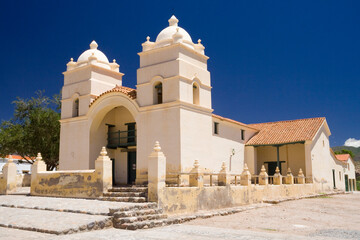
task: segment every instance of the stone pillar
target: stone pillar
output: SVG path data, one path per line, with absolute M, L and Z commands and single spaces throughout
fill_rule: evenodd
M 281 185 L 282 183 L 282 176 L 278 167 L 276 167 L 275 173 L 273 177 L 273 184 L 276 185 Z
M 243 186 L 250 186 L 251 184 L 251 174 L 248 168 L 247 164 L 245 164 L 244 167 L 242 174 L 241 173 L 240 184 Z
M 148 159 L 148 200 L 151 202 L 158 202 L 161 192 L 165 187 L 166 173 L 166 158 L 162 151 L 161 153 L 161 148 L 158 141 L 156 141 L 153 151 L 149 156 Z
M 291 170 L 289 167 L 287 171 L 287 176 L 285 178 L 285 184 L 294 184 L 294 178 L 291 172 Z
M 299 169 L 298 178 L 298 184 L 305 184 L 305 177 L 301 168 Z
M 200 171 L 199 166 L 200 166 L 198 160 L 195 160 L 194 164 L 194 168 L 191 171 L 189 177 L 189 183 L 190 187 L 203 187 L 204 183 L 203 177 L 203 173 Z
M 41 172 L 45 172 L 46 170 L 46 165 L 44 161 L 42 159 L 41 153 L 38 153 L 37 158 L 36 156 L 36 161 L 32 164 L 31 169 L 31 180 L 30 191 L 31 195 L 34 195 L 35 193 L 35 188 L 39 181 L 38 177 L 38 173 Z
M 218 185 L 221 186 L 225 186 L 230 185 L 230 175 L 228 174 L 225 162 L 222 162 L 221 170 L 220 171 L 218 177 Z
M 14 163 L 12 158 L 9 158 L 6 164 L 4 165 L 2 170 L 3 174 L 2 173 L 3 181 L 3 186 L 0 186 L 0 194 L 7 194 L 12 193 L 16 191 L 17 181 L 17 171 L 16 164 Z
M 102 147 L 102 149 L 98 158 L 96 159 L 95 164 L 95 171 L 96 177 L 99 181 L 101 184 L 100 189 L 101 193 L 106 192 L 112 185 L 112 163 L 111 159 L 107 156 L 107 152 L 105 147 Z
M 268 175 L 267 173 L 264 165 L 262 165 L 261 171 L 259 175 L 259 185 L 268 185 Z

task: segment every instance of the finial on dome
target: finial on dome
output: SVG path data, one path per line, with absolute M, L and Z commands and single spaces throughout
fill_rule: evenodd
M 90 45 L 90 49 L 97 49 L 98 45 L 95 40 L 93 40 Z
M 201 44 L 201 39 L 198 39 L 198 44 Z
M 113 59 L 113 63 L 116 63 L 116 61 L 117 60 Z
M 73 62 L 73 58 L 70 58 L 70 62 Z
M 150 38 L 148 35 L 146 38 L 147 42 L 149 42 Z
M 169 24 L 169 26 L 178 26 L 178 23 L 179 21 L 173 14 L 172 17 L 168 20 Z

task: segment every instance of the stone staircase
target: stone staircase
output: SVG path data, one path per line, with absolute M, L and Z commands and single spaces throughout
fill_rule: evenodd
M 159 208 L 156 203 L 151 203 L 151 205 L 142 206 L 140 207 L 138 206 L 132 209 L 125 211 L 119 211 L 113 213 L 113 227 L 123 229 L 134 230 L 144 228 L 150 228 L 158 226 L 162 226 L 164 222 L 167 218 L 167 215 L 163 214 L 163 210 Z
M 104 193 L 100 200 L 106 201 L 129 202 L 136 203 L 140 203 L 135 206 L 127 207 L 120 209 L 110 209 L 110 215 L 112 216 L 113 226 L 115 228 L 131 230 L 144 229 L 163 226 L 172 224 L 176 224 L 181 223 L 195 219 L 193 216 L 183 217 L 168 218 L 166 214 L 163 214 L 163 210 L 155 203 L 147 202 L 147 193 L 148 189 L 147 186 L 123 186 L 119 187 L 114 187 L 108 190 L 108 192 Z
M 147 194 L 148 188 L 143 186 L 125 186 L 121 187 L 114 187 L 108 190 L 108 192 L 104 193 L 100 200 L 109 201 L 125 202 L 129 202 L 140 203 L 147 202 Z
M 182 223 L 196 219 L 196 216 L 177 216 L 168 218 L 166 214 L 163 214 L 163 210 L 159 208 L 156 203 L 147 203 L 143 205 L 125 209 L 118 209 L 120 210 L 111 209 L 109 214 L 113 216 L 113 226 L 114 228 L 130 230 L 145 229 L 164 226 L 174 224 L 178 224 Z

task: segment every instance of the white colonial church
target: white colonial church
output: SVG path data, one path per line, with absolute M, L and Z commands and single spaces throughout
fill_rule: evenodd
M 113 176 L 114 184 L 143 184 L 147 182 L 148 156 L 152 151 L 155 141 L 159 141 L 167 158 L 167 182 L 176 181 L 174 173 L 187 172 L 193 167 L 194 159 L 198 160 L 202 169 L 211 172 L 218 172 L 223 161 L 231 172 L 240 174 L 246 162 L 252 174 L 258 174 L 263 164 L 271 176 L 278 165 L 284 175 L 289 167 L 295 174 L 301 168 L 309 181 L 324 182 L 330 187 L 344 185 L 340 183 L 336 184 L 339 175 L 346 173 L 331 155 L 329 148 L 330 131 L 325 118 L 315 118 L 257 124 L 245 124 L 213 114 L 211 98 L 211 77 L 207 67 L 207 58 L 200 40 L 194 44 L 190 35 L 182 28 L 178 26 L 178 19 L 173 15 L 169 20 L 169 26 L 161 31 L 153 43 L 148 36 L 142 47 L 142 52 L 138 53 L 140 57 L 140 66 L 137 72 L 137 81 L 136 90 L 122 85 L 122 74 L 115 60 L 111 62 L 98 48 L 98 44 L 94 41 L 90 44 L 90 49 L 82 53 L 76 62 L 71 59 L 64 74 L 64 85 L 62 91 L 60 158 L 59 170 L 93 169 L 95 161 L 102 146 L 106 146 L 110 157 L 113 161 Z M 347 172 L 349 180 L 353 178 Z

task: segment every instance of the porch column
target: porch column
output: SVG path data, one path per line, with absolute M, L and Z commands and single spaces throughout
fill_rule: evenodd
M 277 145 L 276 144 L 277 152 L 277 166 L 280 170 L 280 160 L 279 157 L 280 159 L 279 154 L 279 147 L 281 146 Z

